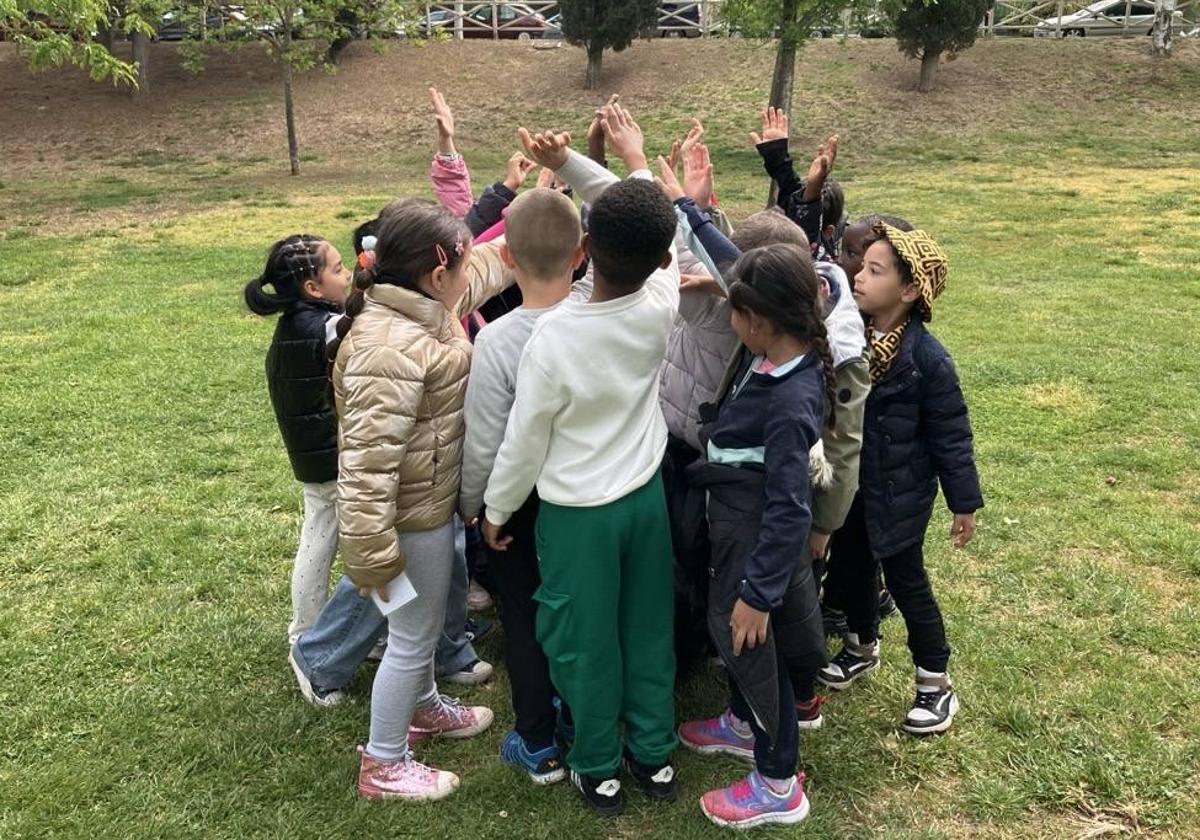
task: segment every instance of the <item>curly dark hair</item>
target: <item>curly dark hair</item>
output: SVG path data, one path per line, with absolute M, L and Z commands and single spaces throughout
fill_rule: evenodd
M 303 233 L 293 235 L 279 240 L 272 245 L 268 252 L 265 268 L 260 276 L 248 282 L 243 291 L 244 301 L 251 312 L 264 316 L 276 314 L 287 309 L 302 298 L 302 286 L 305 280 L 318 277 L 324 268 L 325 256 L 320 247 L 326 240 L 318 236 Z M 274 292 L 265 291 L 269 285 Z
M 621 288 L 635 290 L 660 266 L 674 238 L 677 224 L 675 210 L 667 197 L 653 182 L 641 179 L 627 179 L 609 187 L 591 207 L 588 219 L 588 251 L 599 274 L 605 281 Z

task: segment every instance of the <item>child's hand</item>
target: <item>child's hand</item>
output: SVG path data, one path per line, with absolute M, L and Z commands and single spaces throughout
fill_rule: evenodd
M 963 548 L 972 540 L 976 530 L 976 520 L 974 512 L 969 514 L 955 514 L 951 525 L 950 534 L 953 546 L 957 548 Z
M 660 174 L 656 181 L 670 200 L 673 202 L 686 196 L 684 189 L 679 183 L 675 173 L 666 158 L 660 155 L 658 159 Z
M 831 535 L 826 533 L 822 533 L 812 528 L 810 531 L 809 543 L 811 556 L 814 560 L 823 557 L 827 551 Z
M 810 166 L 805 183 L 803 201 L 814 201 L 819 198 L 825 182 L 832 171 L 836 159 L 839 139 L 837 135 L 833 135 L 821 144 Z
M 429 92 L 438 133 L 438 150 L 441 154 L 448 155 L 457 154 L 454 143 L 455 127 L 454 116 L 443 96 L 436 88 L 430 87 Z
M 553 170 L 547 167 L 542 167 L 539 173 L 536 185 L 539 188 L 551 188 L 555 180 L 555 174 Z
M 531 134 L 526 128 L 518 128 L 518 135 L 527 155 L 538 164 L 553 170 L 561 168 L 568 161 L 571 138 L 568 132 L 558 133 L 549 130 L 536 134 Z
M 699 118 L 692 117 L 691 121 L 692 125 L 684 139 L 680 141 L 673 141 L 670 154 L 666 157 L 673 169 L 677 169 L 678 165 L 682 160 L 686 163 L 687 156 L 700 142 L 703 137 L 705 130 Z
M 482 526 L 482 535 L 486 544 L 492 549 L 499 552 L 506 551 L 508 546 L 513 540 L 512 536 L 503 534 L 503 527 L 494 524 L 488 520 L 484 519 Z
M 603 163 L 606 159 L 605 150 L 605 141 L 603 127 L 602 108 L 596 111 L 589 126 L 586 137 L 588 148 L 588 157 L 599 163 Z M 608 107 L 614 105 L 619 101 L 619 94 L 612 94 L 607 103 Z
M 624 161 L 630 172 L 648 168 L 644 150 L 644 135 L 641 128 L 633 119 L 629 111 L 617 102 L 602 108 L 602 122 L 606 139 L 611 150 Z
M 724 290 L 716 280 L 706 275 L 686 274 L 681 274 L 680 281 L 680 292 L 691 291 L 709 294 L 720 297 L 726 296 Z
M 506 188 L 513 192 L 517 191 L 525 181 L 531 171 L 536 168 L 536 164 L 518 151 L 512 155 L 506 165 L 506 176 L 503 183 Z
M 733 650 L 734 656 L 739 656 L 743 648 L 752 649 L 766 641 L 770 614 L 753 608 L 739 598 L 735 604 L 730 621 L 730 625 L 732 632 Z
M 358 588 L 358 593 L 361 598 L 366 599 L 370 598 L 372 587 L 366 586 Z M 377 593 L 378 592 L 380 600 L 386 604 L 388 601 L 388 596 L 387 589 L 383 587 L 376 588 Z
M 711 207 L 714 188 L 713 179 L 713 170 L 708 148 L 704 143 L 697 143 L 684 156 L 684 175 L 683 188 L 686 195 L 694 200 L 697 206 L 702 209 Z
M 762 122 L 762 134 L 751 132 L 751 139 L 756 146 L 766 142 L 781 139 L 789 139 L 789 119 L 786 113 L 780 109 L 769 107 L 761 112 Z

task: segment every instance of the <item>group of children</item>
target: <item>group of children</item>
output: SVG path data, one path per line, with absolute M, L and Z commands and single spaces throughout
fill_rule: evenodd
M 947 673 L 949 646 L 921 551 L 939 482 L 954 517 L 952 539 L 965 546 L 982 503 L 966 407 L 950 357 L 925 326 L 946 280 L 947 260 L 933 238 L 900 219 L 874 215 L 844 226 L 842 192 L 832 177 L 838 138 L 822 145 L 803 179 L 792 168 L 786 115 L 769 108 L 754 142 L 778 188 L 778 205 L 732 228 L 718 208 L 700 123 L 651 172 L 641 128 L 615 96 L 593 116 L 582 155 L 566 133 L 518 131 L 523 151 L 510 158 L 505 178 L 474 199 L 465 162 L 453 146 L 453 116 L 439 92 L 431 91 L 440 142 L 432 176 L 441 204 L 401 198 L 356 230 L 353 273 L 330 242 L 304 233 L 277 242 L 244 298 L 257 314 L 281 313 L 266 363 L 270 394 L 296 477 L 304 486 L 304 523 L 294 569 L 290 661 L 304 697 L 319 707 L 337 705 L 361 662 L 377 652 L 368 743 L 361 749 L 358 792 L 371 799 L 435 800 L 454 793 L 459 777 L 416 761 L 412 746 L 432 737 L 468 738 L 490 727 L 494 712 L 438 693 L 438 678 L 472 684 L 492 673 L 476 656 L 439 675 L 440 645 L 467 632 L 465 536 L 478 530 L 502 624 L 515 723 L 500 747 L 501 759 L 543 785 L 569 777 L 589 807 L 603 816 L 622 813 L 625 779 L 654 801 L 676 799 L 676 746 L 752 760 L 747 777 L 702 796 L 701 809 L 715 824 L 738 827 L 802 821 L 810 808 L 798 768 L 800 732 L 823 723 L 817 684 L 843 690 L 879 666 L 880 574 L 906 623 L 916 674 L 916 698 L 902 726 L 917 735 L 947 730 L 959 705 Z M 716 717 L 677 725 L 674 706 L 677 660 L 715 652 L 728 677 L 728 699 Z M 825 633 L 831 615 L 844 622 L 843 648 L 829 660 Z M 333 555 L 340 547 L 346 574 L 326 601 Z M 606 168 L 609 153 L 631 174 L 623 180 Z M 538 165 L 538 187 L 517 193 Z

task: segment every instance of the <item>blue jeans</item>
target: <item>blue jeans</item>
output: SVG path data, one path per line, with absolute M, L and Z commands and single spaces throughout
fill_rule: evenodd
M 438 643 L 435 658 L 435 672 L 438 677 L 462 671 L 479 658 L 466 634 L 467 606 L 467 596 L 469 585 L 469 576 L 466 552 L 466 530 L 461 520 L 454 516 L 454 559 L 442 635 Z
M 386 631 L 387 622 L 370 598 L 362 598 L 348 577 L 343 576 L 319 614 L 313 626 L 298 639 L 293 647 L 294 659 L 319 691 L 344 689 L 351 683 L 358 668 Z M 438 677 L 462 670 L 479 658 L 466 635 L 468 575 L 465 548 L 465 527 L 455 516 L 454 558 L 445 619 L 435 658 L 435 669 Z
M 344 575 L 338 582 L 331 596 L 320 611 L 315 622 L 293 645 L 293 657 L 316 689 L 323 691 L 344 689 L 351 683 L 358 668 L 364 661 L 387 627 L 387 621 L 370 598 L 362 598 L 349 578 Z

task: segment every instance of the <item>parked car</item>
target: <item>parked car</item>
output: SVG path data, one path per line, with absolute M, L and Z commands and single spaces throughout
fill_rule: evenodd
M 658 19 L 647 37 L 680 38 L 691 38 L 701 36 L 700 8 L 698 2 L 662 2 L 658 8 Z
M 180 8 L 169 9 L 162 14 L 155 39 L 161 41 L 178 41 L 199 38 L 198 20 L 194 14 L 186 16 Z M 243 6 L 226 6 L 207 8 L 204 22 L 206 30 L 214 35 L 230 24 L 240 25 L 247 21 Z
M 495 7 L 495 27 L 493 23 L 493 5 L 485 4 L 473 9 L 462 17 L 462 38 L 493 38 L 497 34 L 502 39 L 527 40 L 544 37 L 561 37 L 561 31 L 550 26 L 544 16 L 524 4 L 502 3 Z M 441 31 L 454 35 L 456 15 L 453 10 L 443 8 L 433 10 L 419 23 L 418 30 L 424 38 Z M 470 2 L 463 5 L 470 9 Z
M 1088 37 L 1134 35 L 1144 36 L 1150 34 L 1153 27 L 1155 12 L 1154 4 L 1143 0 L 1127 5 L 1127 0 L 1100 0 L 1072 14 L 1046 19 L 1037 24 L 1033 31 L 1035 37 Z M 1183 13 L 1177 10 L 1173 14 L 1173 25 L 1178 28 L 1183 25 Z

